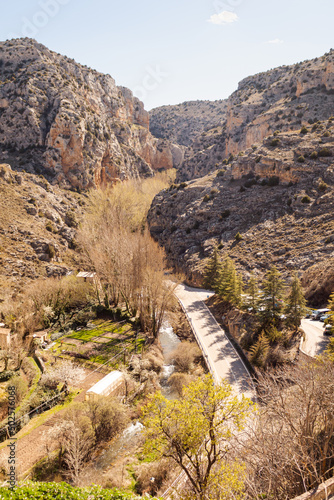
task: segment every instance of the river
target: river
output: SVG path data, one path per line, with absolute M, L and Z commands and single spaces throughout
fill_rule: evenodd
M 112 463 L 132 447 L 136 446 L 140 437 L 143 426 L 139 421 L 132 423 L 119 437 L 115 438 L 109 447 L 100 455 L 95 463 L 95 468 L 101 470 L 105 470 L 109 468 L 111 463 Z M 173 399 L 177 397 L 177 395 L 168 384 L 168 379 L 174 370 L 174 366 L 170 362 L 170 355 L 180 342 L 179 338 L 175 334 L 172 328 L 167 321 L 161 328 L 159 338 L 163 353 L 165 363 L 163 367 L 160 384 L 161 384 L 161 391 L 164 396 L 169 399 Z

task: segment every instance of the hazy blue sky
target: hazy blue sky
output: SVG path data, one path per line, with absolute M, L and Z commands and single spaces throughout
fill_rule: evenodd
M 164 104 L 174 104 L 188 100 L 225 98 L 237 88 L 238 81 L 245 77 L 274 67 L 320 56 L 334 46 L 334 0 L 219 0 L 46 0 L 12 0 L 1 5 L 0 30 L 0 40 L 24 36 L 33 37 L 51 49 L 73 58 L 102 72 L 111 74 L 119 85 L 127 86 L 144 101 L 147 109 Z

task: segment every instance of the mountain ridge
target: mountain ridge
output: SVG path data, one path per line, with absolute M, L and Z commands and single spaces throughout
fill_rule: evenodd
M 240 81 L 237 90 L 227 99 L 221 102 L 220 108 L 216 106 L 212 117 L 204 125 L 200 118 L 198 126 L 203 128 L 198 135 L 192 133 L 192 120 L 189 129 L 191 139 L 188 143 L 185 159 L 178 172 L 178 182 L 201 177 L 220 167 L 223 161 L 249 148 L 254 144 L 259 144 L 276 130 L 281 131 L 298 130 L 304 125 L 312 124 L 317 121 L 327 119 L 334 114 L 334 52 L 332 48 L 328 53 L 320 57 L 304 61 L 293 65 L 283 66 L 247 77 Z M 175 120 L 178 129 L 182 130 L 182 136 L 187 134 L 187 115 L 182 116 L 182 110 L 187 103 L 151 111 L 151 130 L 158 136 L 167 139 L 171 136 L 175 139 Z M 192 105 L 194 119 L 201 114 L 201 100 L 197 106 Z M 173 121 L 170 127 L 166 118 L 175 116 Z M 205 105 L 208 109 L 210 104 L 205 101 Z
M 72 189 L 84 189 L 131 177 L 152 176 L 155 170 L 177 167 L 183 159 L 183 149 L 166 141 L 154 138 L 149 131 L 149 116 L 142 103 L 126 87 L 117 87 L 113 78 L 79 64 L 73 60 L 52 51 L 34 40 L 26 38 L 0 42 L 0 153 L 2 161 L 11 164 L 13 168 L 43 175 L 50 181 Z

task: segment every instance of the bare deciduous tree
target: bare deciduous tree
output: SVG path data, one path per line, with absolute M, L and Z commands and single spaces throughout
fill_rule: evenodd
M 263 405 L 256 420 L 248 427 L 249 439 L 242 438 L 241 459 L 246 462 L 248 469 L 248 486 L 253 495 L 261 494 L 271 498 L 280 499 L 292 498 L 309 490 L 326 480 L 332 473 L 334 462 L 334 364 L 325 359 L 295 367 L 280 369 L 274 373 L 263 375 L 260 379 L 259 388 Z

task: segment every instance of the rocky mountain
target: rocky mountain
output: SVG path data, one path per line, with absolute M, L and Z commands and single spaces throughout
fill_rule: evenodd
M 42 276 L 48 277 L 65 275 L 70 271 L 80 268 L 80 257 L 75 250 L 76 246 L 75 238 L 77 226 L 85 206 L 85 195 L 61 189 L 57 186 L 52 186 L 44 177 L 26 173 L 13 171 L 9 165 L 1 163 L 0 168 L 0 302 L 14 291 L 18 291 L 23 284 Z
M 221 126 L 225 118 L 227 107 L 227 100 L 220 100 L 218 101 L 190 101 L 177 105 L 161 106 L 150 111 L 150 131 L 155 137 L 165 139 L 177 144 L 189 147 L 199 134 L 216 126 Z
M 319 120 L 324 120 L 334 115 L 334 50 L 321 57 L 290 66 L 284 66 L 246 78 L 240 82 L 237 90 L 227 100 L 212 104 L 212 114 L 206 112 L 210 107 L 210 103 L 187 103 L 177 106 L 158 108 L 152 111 L 151 131 L 158 137 L 171 138 L 189 146 L 185 160 L 178 173 L 178 181 L 183 181 L 200 177 L 220 167 L 223 160 L 239 153 L 256 144 L 261 144 L 262 140 L 276 131 L 298 130 L 303 125 L 313 124 Z M 203 115 L 208 114 L 205 124 L 200 117 L 203 110 Z M 166 124 L 167 120 L 172 120 L 173 126 Z M 198 130 L 199 135 L 193 137 Z M 194 125 L 198 119 L 198 126 Z M 183 138 L 188 138 L 187 143 Z
M 334 118 L 288 132 L 272 134 L 259 146 L 253 146 L 218 170 L 199 179 L 175 185 L 156 196 L 148 217 L 151 233 L 165 248 L 171 262 L 185 270 L 194 282 L 200 282 L 205 258 L 209 256 L 215 245 L 219 245 L 222 256 L 227 254 L 232 257 L 246 278 L 252 270 L 260 277 L 274 264 L 287 276 L 294 268 L 302 273 L 315 265 L 321 266 L 324 275 L 324 263 L 334 258 Z M 316 287 L 314 283 L 314 270 L 306 279 L 309 298 L 314 299 Z
M 41 174 L 51 181 L 65 187 L 83 189 L 118 179 L 153 175 L 154 170 L 166 169 L 179 166 L 183 158 L 183 149 L 168 142 L 154 138 L 149 131 L 149 116 L 142 104 L 128 89 L 116 86 L 114 79 L 77 63 L 73 60 L 51 51 L 30 38 L 0 42 L 0 158 L 11 165 L 15 170 Z

